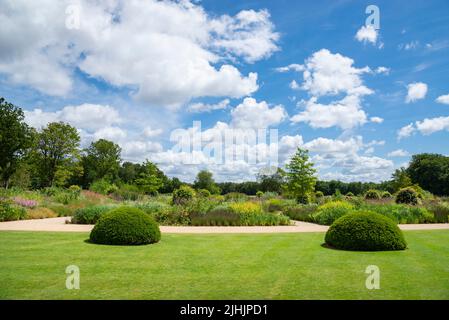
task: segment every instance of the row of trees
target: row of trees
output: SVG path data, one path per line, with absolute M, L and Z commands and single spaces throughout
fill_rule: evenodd
M 87 188 L 94 182 L 102 180 L 119 185 L 124 184 L 133 185 L 143 192 L 150 194 L 157 192 L 168 193 L 178 188 L 182 183 L 179 179 L 167 177 L 154 163 L 147 161 L 141 163 L 121 162 L 121 148 L 113 142 L 103 139 L 92 142 L 88 148 L 80 150 L 80 137 L 77 129 L 64 122 L 53 122 L 38 132 L 25 123 L 23 110 L 0 97 L 0 184 L 7 188 L 12 185 L 23 187 L 41 188 L 52 186 L 67 186 L 75 184 Z M 362 194 L 371 189 L 385 190 L 393 193 L 401 188 L 416 184 L 437 195 L 449 195 L 449 157 L 436 154 L 422 154 L 414 155 L 408 167 L 395 170 L 391 180 L 380 183 L 368 183 L 356 182 L 346 183 L 339 181 L 317 181 L 316 172 L 306 150 L 298 149 L 285 169 L 279 168 L 273 173 L 260 173 L 255 181 L 236 183 L 229 182 L 215 183 L 212 173 L 205 170 L 199 172 L 193 186 L 197 189 L 205 189 L 214 194 L 236 192 L 254 195 L 259 191 L 268 192 L 286 193 L 297 198 L 302 202 L 314 191 L 320 191 L 327 195 L 335 194 L 337 190 L 342 193 Z

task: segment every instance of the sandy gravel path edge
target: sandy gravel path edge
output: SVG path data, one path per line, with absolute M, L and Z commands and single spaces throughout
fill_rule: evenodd
M 225 227 L 214 227 L 200 226 L 196 227 L 188 226 L 161 226 L 160 228 L 162 233 L 193 233 L 197 234 L 212 233 L 285 233 L 312 232 L 326 232 L 329 227 L 306 222 L 294 221 L 294 225 L 288 226 L 275 226 L 261 227 L 257 226 Z M 60 217 L 58 218 L 53 218 L 4 222 L 0 222 L 0 231 L 43 231 L 66 232 L 89 232 L 93 227 L 93 225 L 79 225 L 66 223 L 71 217 Z M 449 229 L 449 223 L 444 224 L 412 224 L 398 225 L 403 230 L 428 230 Z

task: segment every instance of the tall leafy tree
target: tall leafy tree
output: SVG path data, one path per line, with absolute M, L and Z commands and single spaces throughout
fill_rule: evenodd
M 121 158 L 121 148 L 113 142 L 103 139 L 91 143 L 89 147 L 85 151 L 85 155 L 83 158 L 83 162 L 85 182 L 88 184 L 96 180 L 103 179 L 110 181 L 115 180 L 118 176 Z
M 216 185 L 212 172 L 210 172 L 206 170 L 201 170 L 197 175 L 197 176 L 194 182 L 194 188 L 199 189 L 205 189 L 209 191 L 210 193 L 215 194 L 219 194 L 220 190 L 218 186 Z
M 412 184 L 411 178 L 409 176 L 406 169 L 403 167 L 399 168 L 401 169 L 396 169 L 394 173 L 392 175 L 392 185 L 394 190 L 393 191 L 395 192 L 405 187 L 411 186 Z
M 137 178 L 135 179 L 135 183 L 139 188 L 142 191 L 148 194 L 156 194 L 163 185 L 165 179 L 168 179 L 163 172 L 153 163 L 147 160 L 141 165 L 141 172 L 139 172 Z
M 10 179 L 17 169 L 24 156 L 31 146 L 33 130 L 24 122 L 24 114 L 21 108 L 7 102 L 4 98 L 0 98 L 0 175 L 1 185 L 6 188 L 8 188 Z
M 314 191 L 315 186 L 317 179 L 315 175 L 316 171 L 313 163 L 309 160 L 308 151 L 300 148 L 298 148 L 295 154 L 287 165 L 286 168 L 286 178 L 287 182 L 286 186 L 288 193 L 295 197 L 299 203 L 308 203 L 311 195 Z
M 407 170 L 407 172 L 413 183 L 417 184 L 424 189 L 438 195 L 449 195 L 449 157 L 439 154 L 422 153 L 424 154 L 414 154 Z
M 81 174 L 82 170 L 79 159 L 80 158 L 79 149 L 80 137 L 76 129 L 68 124 L 61 122 L 53 122 L 39 132 L 37 136 L 34 157 L 36 168 L 39 178 L 39 185 L 42 187 L 57 185 L 64 185 L 72 176 Z

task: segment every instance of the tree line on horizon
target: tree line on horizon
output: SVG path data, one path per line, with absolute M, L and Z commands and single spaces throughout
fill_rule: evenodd
M 141 163 L 123 162 L 121 158 L 121 148 L 117 143 L 103 139 L 95 140 L 85 149 L 80 149 L 80 137 L 76 128 L 64 122 L 53 122 L 38 131 L 26 124 L 22 109 L 0 98 L 0 183 L 2 188 L 15 187 L 38 189 L 48 187 L 67 187 L 71 185 L 77 185 L 87 189 L 96 183 L 133 186 L 137 190 L 145 194 L 169 193 L 186 183 L 175 177 L 169 177 L 153 162 L 146 160 Z M 377 189 L 393 193 L 401 188 L 417 184 L 422 188 L 436 195 L 449 195 L 449 157 L 439 154 L 426 153 L 413 155 L 408 167 L 397 169 L 390 180 L 378 183 L 372 182 L 344 182 L 336 180 L 327 181 L 317 180 L 316 171 L 309 159 L 307 151 L 299 148 L 285 168 L 277 168 L 274 173 L 258 173 L 256 181 L 236 182 L 215 182 L 211 172 L 201 169 L 192 185 L 195 189 L 204 189 L 213 194 L 222 194 L 237 192 L 255 196 L 258 191 L 264 192 L 291 193 L 301 202 L 307 202 L 306 198 L 311 192 L 320 191 L 325 195 L 340 193 L 364 194 L 368 189 Z

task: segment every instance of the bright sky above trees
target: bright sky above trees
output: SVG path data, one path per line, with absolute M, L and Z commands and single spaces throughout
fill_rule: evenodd
M 0 92 L 7 100 L 26 109 L 26 122 L 38 128 L 52 121 L 67 121 L 78 129 L 84 146 L 102 137 L 121 145 L 123 160 L 142 161 L 147 158 L 158 163 L 167 174 L 192 181 L 201 167 L 213 170 L 217 181 L 254 179 L 259 167 L 244 163 L 211 165 L 205 160 L 196 165 L 179 165 L 179 155 L 171 151 L 170 131 L 181 128 L 192 128 L 192 121 L 201 120 L 202 129 L 210 135 L 229 128 L 277 128 L 279 132 L 279 159 L 283 164 L 299 145 L 309 149 L 321 179 L 376 181 L 389 178 L 394 169 L 408 162 L 411 154 L 425 152 L 449 153 L 449 37 L 449 3 L 445 1 L 377 1 L 380 12 L 380 30 L 365 25 L 367 1 L 197 1 L 191 2 L 121 1 L 52 1 L 0 0 Z M 73 3 L 79 3 L 79 26 L 66 19 L 73 17 Z

